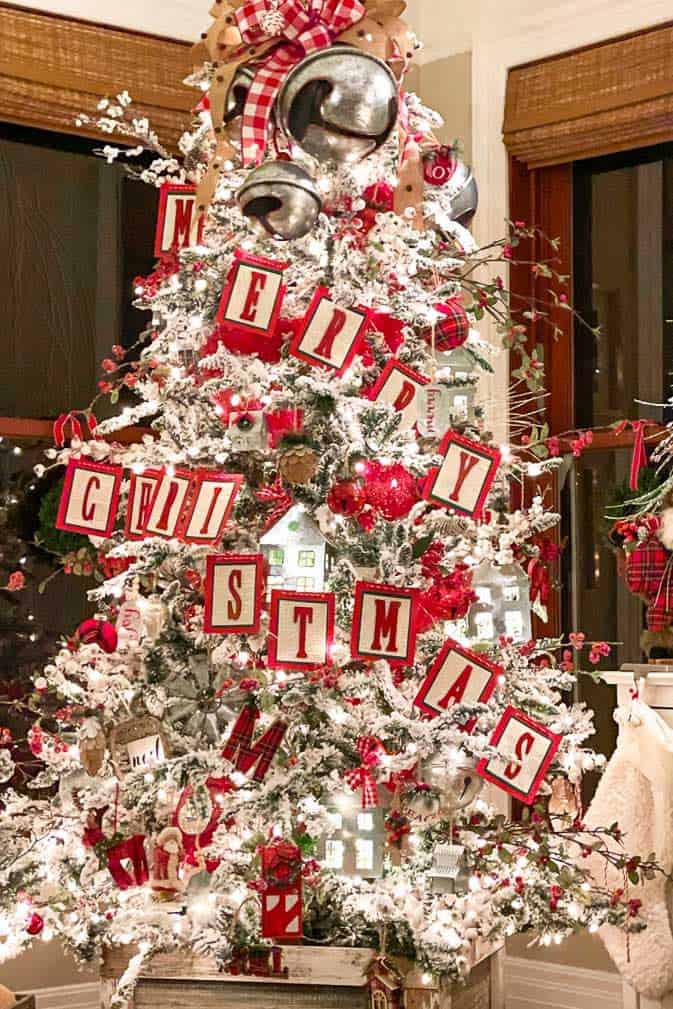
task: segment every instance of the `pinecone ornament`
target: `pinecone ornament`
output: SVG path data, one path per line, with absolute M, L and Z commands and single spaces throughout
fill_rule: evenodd
M 307 445 L 296 445 L 284 451 L 279 460 L 279 470 L 282 477 L 290 483 L 301 484 L 309 483 L 315 474 L 318 464 L 318 456 L 314 449 Z

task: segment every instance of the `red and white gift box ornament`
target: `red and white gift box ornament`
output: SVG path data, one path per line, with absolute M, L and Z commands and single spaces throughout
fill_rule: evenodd
M 444 457 L 442 464 L 429 472 L 424 489 L 424 496 L 426 500 L 475 518 L 480 516 L 490 488 L 495 478 L 501 459 L 499 450 L 482 445 L 449 430 L 440 444 L 440 452 Z
M 154 253 L 158 258 L 169 252 L 201 244 L 206 215 L 196 213 L 196 190 L 194 186 L 169 183 L 161 185 L 155 239 Z
M 370 324 L 370 313 L 367 309 L 353 307 L 347 308 L 340 307 L 330 299 L 329 291 L 322 287 L 316 290 L 303 322 L 290 346 L 290 354 L 310 364 L 332 369 L 338 375 L 342 375 L 351 363 Z
M 212 546 L 221 540 L 223 532 L 232 510 L 243 479 L 242 475 L 201 470 L 197 473 L 190 501 L 181 518 L 178 529 L 178 536 L 186 542 Z
M 406 589 L 375 583 L 357 582 L 355 588 L 355 604 L 351 635 L 351 655 L 353 659 L 373 660 L 378 659 L 408 663 L 414 662 L 416 629 L 415 624 L 415 608 L 417 601 L 416 589 Z
M 370 392 L 370 396 L 374 401 L 391 403 L 396 411 L 402 414 L 400 429 L 404 430 L 413 427 L 419 416 L 419 396 L 424 386 L 428 384 L 429 379 L 414 371 L 395 359 L 391 359 L 387 363 Z
M 492 695 L 502 674 L 502 668 L 449 639 L 445 643 L 431 666 L 414 701 L 415 705 L 425 714 L 433 718 L 457 704 L 485 703 Z M 463 731 L 471 732 L 477 722 L 475 717 L 462 726 Z
M 283 299 L 286 288 L 283 282 L 285 264 L 272 260 L 256 257 L 237 251 L 220 303 L 216 320 L 233 328 L 264 337 L 270 337 L 274 331 L 279 318 Z
M 490 744 L 499 751 L 496 756 L 484 758 L 478 763 L 476 770 L 481 777 L 494 784 L 526 804 L 533 804 L 547 771 L 562 741 L 562 737 L 531 718 L 513 706 L 508 706 L 491 737 Z
M 204 621 L 204 632 L 212 633 L 257 633 L 260 628 L 261 614 L 264 591 L 264 560 L 262 554 L 213 554 L 206 558 Z
M 67 467 L 55 525 L 59 530 L 107 538 L 113 533 L 120 494 L 123 472 L 122 467 L 91 462 L 78 459 L 71 459 Z
M 125 538 L 132 540 L 140 540 L 144 538 L 146 525 L 149 518 L 150 510 L 155 493 L 163 475 L 162 470 L 145 470 L 144 472 L 131 474 L 126 510 Z
M 177 536 L 183 510 L 193 484 L 194 476 L 191 472 L 179 470 L 172 471 L 164 470 L 157 484 L 152 498 L 144 531 L 145 536 L 154 536 L 169 539 Z
M 301 852 L 296 844 L 280 840 L 260 847 L 260 853 L 263 878 L 267 888 L 261 893 L 262 905 L 262 934 L 265 938 L 280 939 L 299 939 L 302 934 L 303 903 L 302 898 Z
M 334 636 L 335 610 L 335 601 L 333 593 L 303 593 L 280 589 L 272 591 L 270 607 L 270 627 L 267 663 L 272 668 L 313 670 L 328 663 Z

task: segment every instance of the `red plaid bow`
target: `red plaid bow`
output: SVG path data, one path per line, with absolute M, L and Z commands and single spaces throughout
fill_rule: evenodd
M 269 529 L 275 525 L 289 509 L 293 503 L 293 498 L 291 493 L 283 486 L 281 478 L 279 476 L 271 487 L 266 487 L 255 493 L 256 498 L 261 502 L 275 505 L 269 514 L 265 526 L 265 531 Z
M 264 21 L 275 12 L 284 20 L 279 44 L 265 60 L 256 75 L 248 93 L 243 114 L 241 134 L 241 151 L 244 166 L 261 163 L 266 148 L 268 124 L 275 99 L 287 74 L 305 55 L 330 45 L 336 36 L 364 17 L 365 8 L 358 0 L 310 0 L 306 6 L 299 0 L 281 0 L 276 6 L 268 0 L 249 0 L 234 13 L 242 39 L 247 44 L 252 45 L 269 36 Z
M 53 428 L 53 432 L 54 442 L 57 447 L 63 447 L 67 436 L 65 427 L 70 426 L 70 438 L 76 438 L 81 441 L 83 436 L 83 426 L 79 419 L 79 414 L 83 418 L 89 433 L 93 433 L 97 424 L 96 418 L 93 414 L 82 411 L 69 411 L 71 412 L 61 414 L 54 423 Z
M 360 737 L 356 745 L 362 761 L 360 767 L 347 771 L 344 776 L 347 784 L 354 790 L 361 788 L 362 792 L 362 808 L 366 809 L 378 806 L 379 802 L 376 782 L 370 768 L 379 764 L 380 754 L 383 750 L 383 746 L 376 737 Z

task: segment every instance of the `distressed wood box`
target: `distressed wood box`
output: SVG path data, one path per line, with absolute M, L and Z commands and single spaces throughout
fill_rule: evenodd
M 183 953 L 157 955 L 143 971 L 135 992 L 133 1009 L 248 1009 L 252 1006 L 256 1009 L 369 1009 L 366 974 L 374 953 L 370 949 L 331 947 L 286 946 L 282 948 L 283 966 L 287 968 L 287 978 L 222 974 L 212 960 Z M 444 987 L 437 991 L 407 992 L 404 1009 L 504 1009 L 501 948 L 483 944 L 474 954 L 474 963 L 467 985 L 453 988 Z M 102 967 L 102 1009 L 108 1009 L 117 982 L 128 962 L 128 951 L 109 952 Z

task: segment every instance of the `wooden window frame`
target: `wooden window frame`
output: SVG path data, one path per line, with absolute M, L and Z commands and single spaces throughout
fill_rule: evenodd
M 195 103 L 195 91 L 180 83 L 192 68 L 190 43 L 0 3 L 0 121 L 25 126 L 102 140 L 102 134 L 75 121 L 80 112 L 92 113 L 101 97 L 128 90 L 138 114 L 146 116 L 166 147 L 174 150 L 179 137 L 189 125 L 191 110 Z M 48 420 L 0 417 L 0 436 L 16 440 L 38 439 L 51 441 L 53 423 Z M 127 443 L 140 441 L 145 429 L 130 428 L 116 433 L 114 440 Z
M 558 271 L 568 276 L 568 295 L 573 298 L 573 162 L 673 140 L 673 22 L 512 68 L 508 74 L 503 133 L 509 159 L 509 218 L 534 224 L 544 235 L 560 239 Z M 561 330 L 556 340 L 542 321 L 528 323 L 528 350 L 541 345 L 550 384 L 547 414 L 551 434 L 562 435 L 576 428 L 574 385 L 574 323 L 569 311 L 552 307 L 550 320 Z M 513 266 L 510 275 L 513 311 L 537 299 L 548 303 L 549 279 L 534 277 L 528 266 Z M 631 430 L 618 435 L 608 431 L 596 432 L 588 452 L 632 447 L 634 436 Z M 543 493 L 548 506 L 559 511 L 560 493 L 556 480 L 543 480 L 523 489 L 522 502 L 529 501 L 534 493 Z M 542 236 L 523 242 L 518 251 L 518 259 L 529 262 L 549 256 Z M 537 630 L 547 634 L 561 634 L 561 593 L 553 592 L 549 605 L 550 622 Z M 569 453 L 571 437 L 561 441 L 561 450 Z

